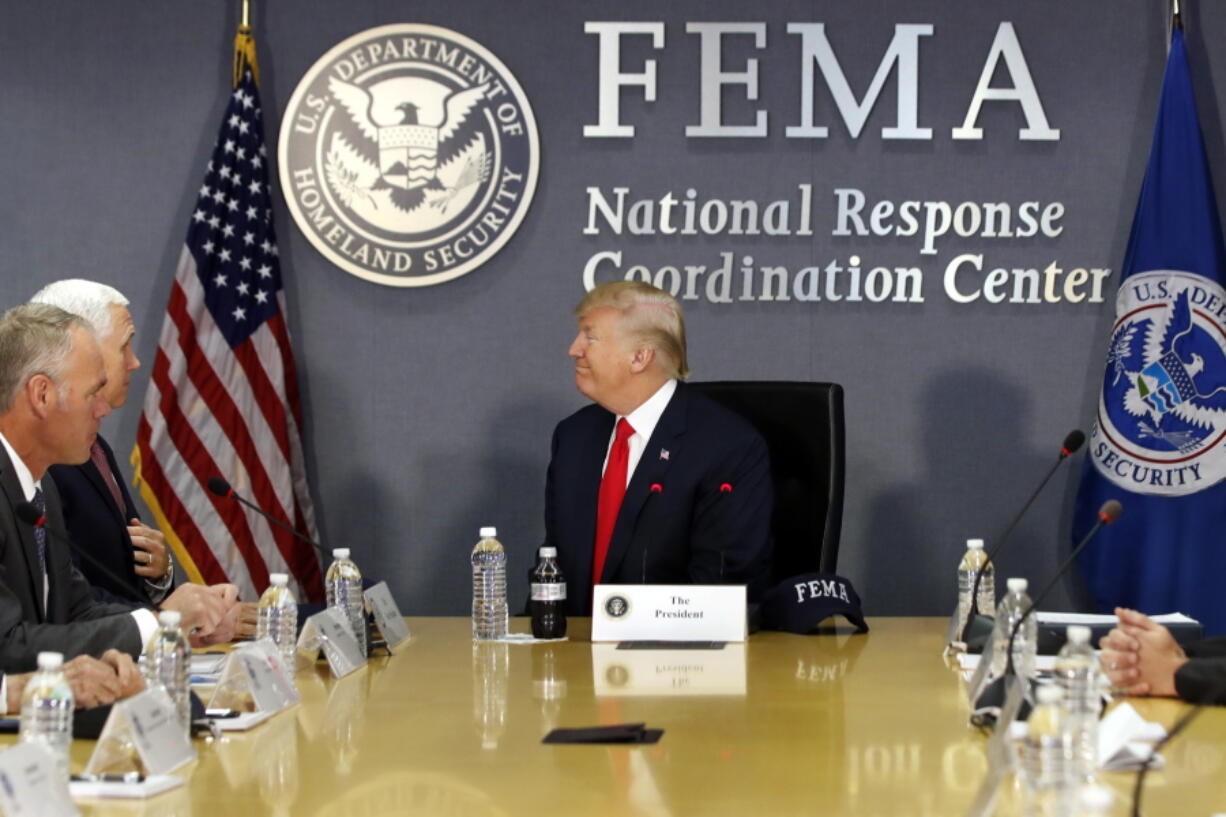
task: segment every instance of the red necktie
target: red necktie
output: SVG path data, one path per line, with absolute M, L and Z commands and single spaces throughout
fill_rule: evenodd
M 617 422 L 616 435 L 609 452 L 608 459 L 599 490 L 592 578 L 592 585 L 598 584 L 602 574 L 615 524 L 626 490 L 629 454 L 628 438 L 636 432 L 623 417 Z

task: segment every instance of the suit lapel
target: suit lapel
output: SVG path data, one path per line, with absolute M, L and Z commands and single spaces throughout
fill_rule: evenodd
M 26 578 L 29 583 L 30 596 L 35 600 L 35 611 L 40 622 L 44 620 L 43 584 L 36 541 L 31 527 L 18 519 L 10 510 L 12 520 L 17 533 L 26 566 Z M 0 446 L 0 488 L 4 493 L 10 509 L 15 508 L 20 503 L 27 501 L 23 492 L 13 464 L 8 456 L 7 450 Z
M 639 516 L 651 492 L 651 485 L 658 484 L 667 491 L 666 475 L 671 464 L 681 450 L 685 428 L 685 410 L 688 397 L 683 383 L 678 383 L 676 391 L 662 415 L 645 447 L 628 486 L 613 533 L 603 575 L 605 579 L 616 575 L 630 548 Z

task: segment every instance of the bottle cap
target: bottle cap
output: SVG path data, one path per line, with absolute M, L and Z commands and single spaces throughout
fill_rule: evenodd
M 334 548 L 332 554 L 334 559 L 348 559 L 350 555 L 350 549 L 346 548 Z
M 1008 578 L 1006 583 L 1008 591 L 1013 593 L 1024 592 L 1028 589 L 1028 580 L 1025 578 Z
M 38 669 L 46 671 L 52 671 L 60 669 L 63 663 L 63 653 L 47 651 L 38 653 L 37 658 L 37 663 Z
M 493 526 L 484 526 L 479 529 L 479 534 L 480 538 L 495 538 L 497 535 L 497 529 Z
M 540 548 L 539 555 L 542 558 L 556 558 L 557 554 L 557 549 L 554 547 L 545 546 Z
M 1088 644 L 1091 636 L 1091 628 L 1084 625 L 1068 625 L 1066 632 L 1068 642 L 1075 644 Z
M 1036 693 L 1039 704 L 1055 704 L 1062 700 L 1064 693 L 1062 688 L 1053 684 L 1038 686 Z
M 972 539 L 968 539 L 966 543 L 968 549 L 975 549 L 982 550 L 984 546 L 984 539 L 974 538 Z
M 172 610 L 164 610 L 159 613 L 158 620 L 163 627 L 178 627 L 181 622 L 181 612 Z
M 288 575 L 284 573 L 272 573 L 269 577 L 270 585 L 277 587 L 286 587 L 288 583 Z

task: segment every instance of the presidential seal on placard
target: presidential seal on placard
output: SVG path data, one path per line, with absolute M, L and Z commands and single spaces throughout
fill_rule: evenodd
M 280 181 L 294 220 L 314 246 L 338 267 L 367 280 L 391 286 L 422 286 L 446 282 L 478 268 L 500 250 L 520 225 L 531 203 L 539 170 L 539 140 L 532 110 L 514 75 L 485 47 L 453 31 L 429 25 L 399 24 L 369 29 L 336 45 L 307 71 L 290 100 L 279 139 Z
M 1090 455 L 1098 471 L 1115 484 L 1136 493 L 1174 496 L 1194 493 L 1226 479 L 1226 291 L 1214 281 L 1194 273 L 1162 270 L 1130 275 L 1121 285 Z

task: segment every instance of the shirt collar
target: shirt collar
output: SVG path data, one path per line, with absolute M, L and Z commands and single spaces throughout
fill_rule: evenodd
M 627 421 L 639 436 L 645 441 L 649 439 L 676 390 L 677 386 L 677 379 L 669 379 L 647 400 L 625 417 Z
M 0 432 L 0 441 L 6 451 L 14 469 L 26 501 L 33 501 L 36 489 L 40 487 L 39 482 L 34 479 L 30 470 L 4 435 Z

